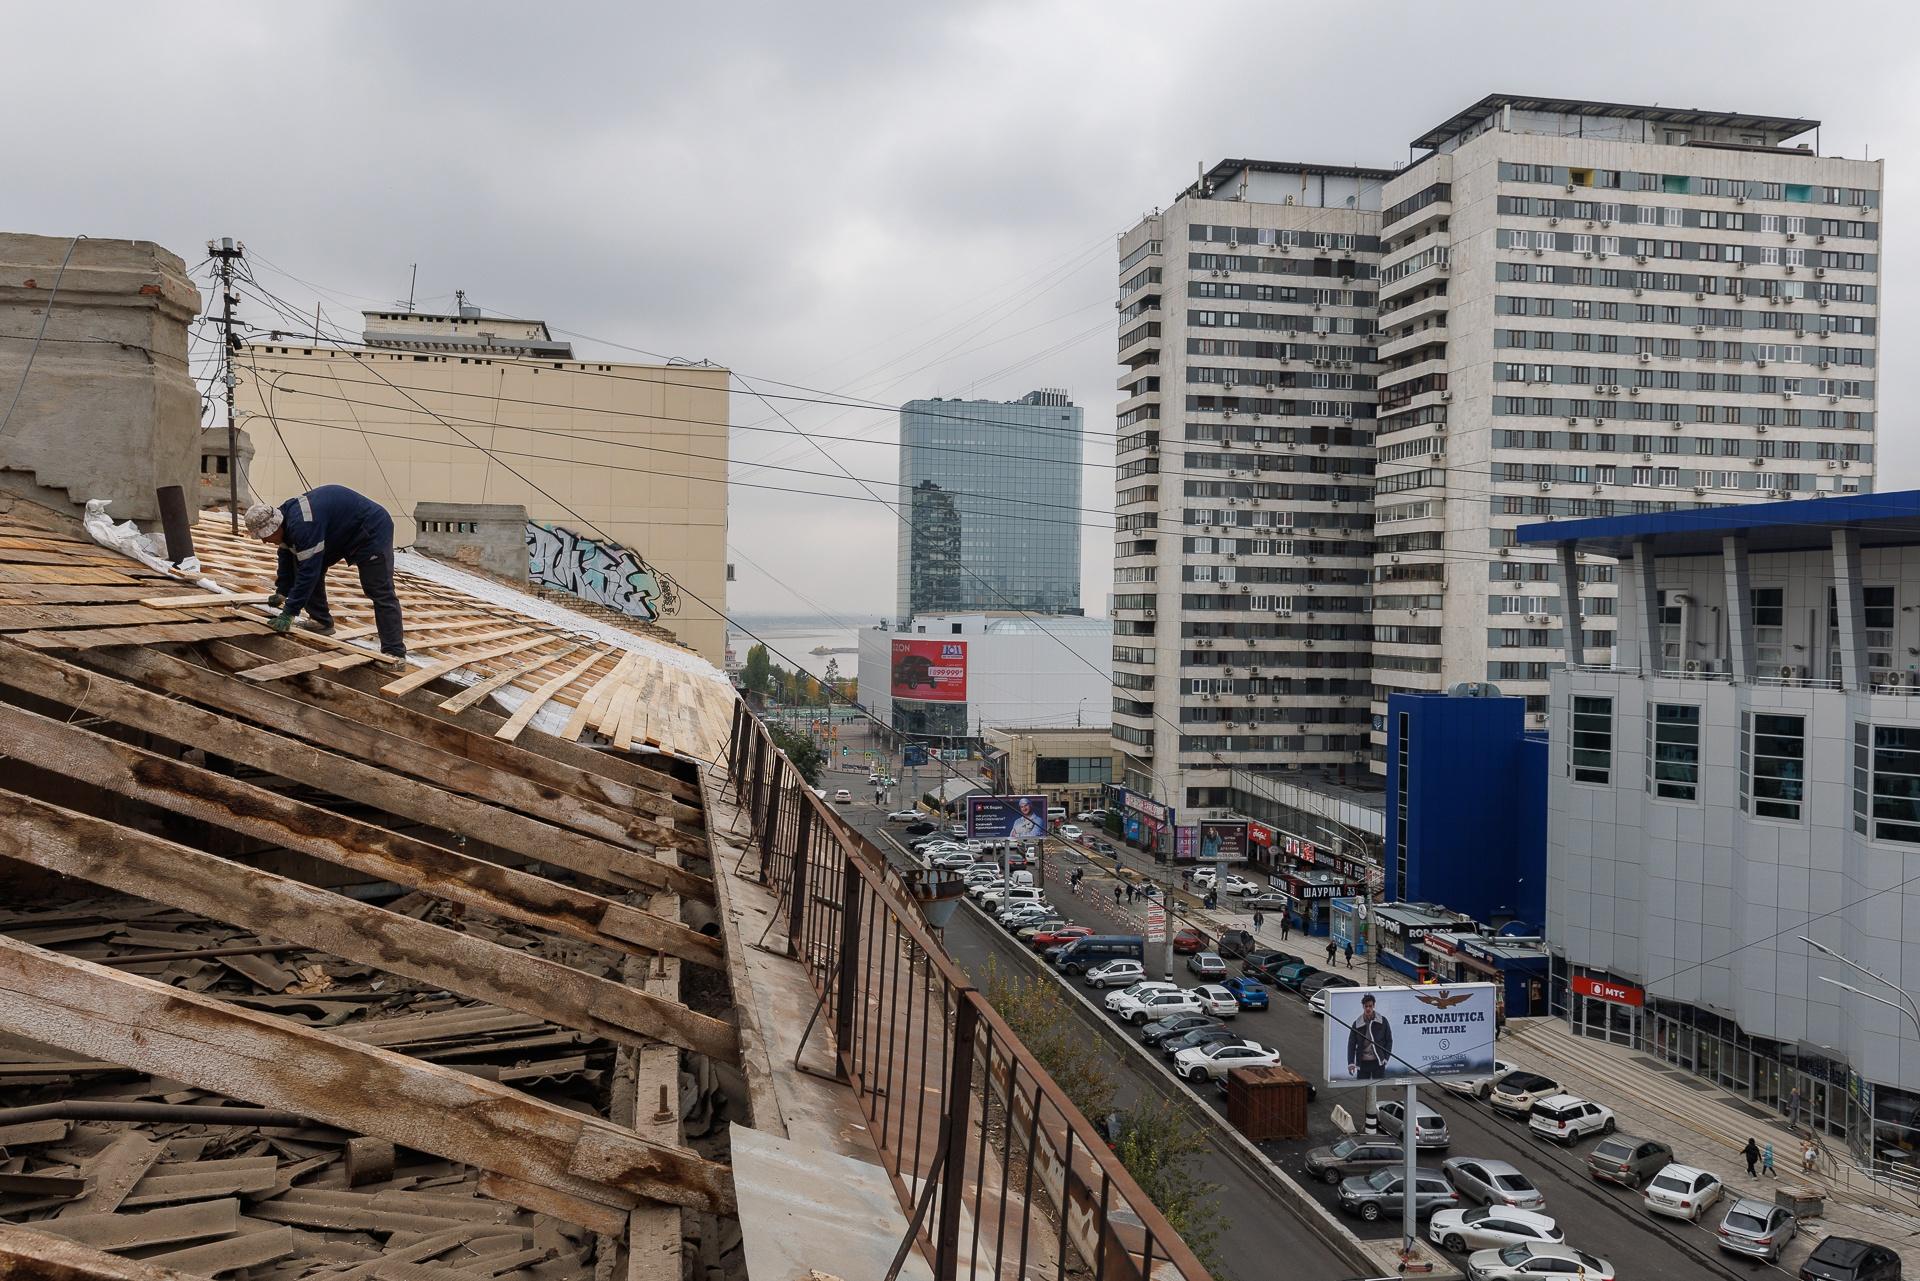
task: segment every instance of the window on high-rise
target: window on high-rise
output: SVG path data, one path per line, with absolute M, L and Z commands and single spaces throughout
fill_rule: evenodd
M 1689 801 L 1698 800 L 1701 735 L 1701 708 L 1696 705 L 1674 704 L 1654 704 L 1648 723 L 1648 788 L 1656 798 Z

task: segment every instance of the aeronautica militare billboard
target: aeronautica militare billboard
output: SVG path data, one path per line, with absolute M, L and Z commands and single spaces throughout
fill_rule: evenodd
M 896 699 L 964 703 L 966 699 L 967 669 L 967 641 L 896 639 L 891 641 L 890 664 L 890 695 Z
M 1496 1024 L 1496 992 L 1492 983 L 1424 984 L 1408 987 L 1330 987 L 1322 990 L 1329 1001 L 1324 1022 L 1324 1073 L 1328 1086 L 1352 1086 L 1411 1078 L 1490 1075 L 1493 1071 Z

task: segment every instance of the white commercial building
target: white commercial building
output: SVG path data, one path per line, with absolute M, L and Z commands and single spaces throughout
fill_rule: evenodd
M 1851 1140 L 1857 1154 L 1910 1164 L 1920 1152 L 1920 1042 L 1903 994 L 1920 988 L 1920 729 L 1920 491 L 1548 524 L 1522 528 L 1519 544 L 1572 568 L 1581 554 L 1619 560 L 1620 640 L 1608 656 L 1572 647 L 1552 680 L 1547 932 L 1556 963 L 1556 998 L 1582 1032 L 1628 1044 L 1785 1112 L 1797 1087 L 1803 1119 Z
M 903 629 L 868 628 L 859 633 L 858 677 L 861 702 L 878 718 L 903 735 L 937 745 L 978 739 L 984 727 L 1106 725 L 1109 695 L 1108 652 L 1112 642 L 1109 620 L 1071 616 L 997 616 L 984 613 L 919 616 Z
M 1396 172 L 1228 161 L 1121 238 L 1114 739 L 1130 758 L 1127 783 L 1194 817 L 1240 800 L 1227 781 L 1232 768 L 1270 772 L 1382 759 L 1387 696 L 1488 680 L 1527 699 L 1530 724 L 1545 724 L 1549 677 L 1566 635 L 1557 564 L 1514 544 L 1514 528 L 1528 520 L 1637 514 L 1870 489 L 1875 450 L 1881 163 L 1824 157 L 1802 142 L 1818 121 L 1493 94 L 1413 140 L 1421 157 Z M 1582 644 L 1603 653 L 1614 636 L 1615 567 L 1598 559 L 1576 562 Z

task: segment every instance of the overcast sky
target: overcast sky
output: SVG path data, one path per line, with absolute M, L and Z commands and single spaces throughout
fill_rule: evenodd
M 353 309 L 403 299 L 416 261 L 419 299 L 438 308 L 460 287 L 478 304 L 631 347 L 728 365 L 757 387 L 780 381 L 888 403 L 934 394 L 1013 398 L 1037 386 L 1066 387 L 1087 411 L 1086 521 L 1099 523 L 1112 502 L 1114 237 L 1223 156 L 1391 166 L 1409 159 L 1407 139 L 1491 91 L 1817 117 L 1823 154 L 1888 157 L 1880 489 L 1920 487 L 1911 405 L 1916 301 L 1909 219 L 1920 218 L 1920 44 L 1912 4 L 1616 3 L 1609 6 L 1212 3 L 829 4 L 771 0 L 720 5 L 415 3 L 210 6 L 67 3 L 10 8 L 0 202 L 6 230 L 153 239 L 197 262 L 210 235 L 243 238 L 277 293 L 353 327 Z M 736 487 L 731 504 L 732 610 L 870 620 L 891 611 L 898 518 L 870 501 Z M 847 481 L 746 466 L 751 460 L 832 473 L 836 463 L 786 429 L 761 402 L 740 394 L 733 403 L 735 481 L 865 498 Z M 777 402 L 806 431 L 893 441 L 892 414 Z M 1103 613 L 1110 585 L 1110 534 L 1086 528 L 1083 593 L 1089 613 Z M 838 464 L 873 481 L 895 475 L 895 449 L 825 440 Z

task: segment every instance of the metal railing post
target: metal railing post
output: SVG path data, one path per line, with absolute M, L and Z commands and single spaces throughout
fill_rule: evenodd
M 970 1101 L 978 1012 L 974 1002 L 978 995 L 969 989 L 957 994 L 950 1071 L 946 1086 L 943 1125 L 945 1149 L 943 1162 L 937 1176 L 941 1181 L 939 1218 L 935 1230 L 933 1271 L 936 1281 L 953 1281 L 957 1277 L 959 1232 L 966 1187 L 966 1145 L 964 1138 L 970 1115 Z
M 789 893 L 789 917 L 787 930 L 788 956 L 799 956 L 800 942 L 804 926 L 804 916 L 810 897 L 808 886 L 811 841 L 813 822 L 813 806 L 802 799 L 798 807 L 797 835 L 791 861 L 791 889 Z
M 764 811 L 757 829 L 763 869 L 768 864 L 776 845 L 776 834 L 781 812 L 785 758 L 776 752 L 773 756 L 767 779 L 767 792 Z
M 859 968 L 861 920 L 861 891 L 864 883 L 852 852 L 848 852 L 844 858 L 840 933 L 835 982 L 837 986 L 834 1031 L 836 1045 L 850 1074 L 853 1069 L 854 1027 L 858 997 L 857 980 Z

